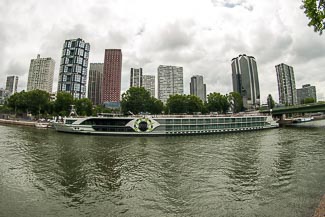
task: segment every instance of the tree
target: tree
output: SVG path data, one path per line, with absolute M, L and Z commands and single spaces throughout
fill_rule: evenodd
M 203 111 L 204 105 L 202 100 L 198 97 L 194 95 L 187 95 L 187 112 L 191 114 L 196 113 L 202 113 Z
M 48 113 L 48 105 L 50 102 L 50 96 L 48 92 L 41 90 L 35 89 L 37 90 L 34 90 L 27 92 L 26 96 L 28 104 L 27 107 L 30 112 L 34 115 L 36 116 L 36 115 L 40 116 L 40 114 L 43 114 Z
M 171 114 L 181 114 L 186 113 L 188 112 L 187 105 L 187 99 L 185 95 L 181 95 L 178 94 L 170 96 L 167 100 L 166 105 L 165 111 L 166 109 L 166 113 Z
M 92 111 L 92 115 L 95 116 L 99 114 L 100 113 L 111 113 L 112 111 L 111 109 L 107 108 L 106 108 L 102 105 L 95 105 L 97 106 L 93 107 Z
M 325 17 L 325 0 L 303 0 L 303 5 L 300 7 L 305 10 L 304 11 L 304 12 L 309 19 L 308 27 L 309 26 L 313 26 L 315 32 L 319 32 L 321 35 L 325 27 L 325 21 L 324 23 Z
M 230 106 L 230 104 L 228 101 L 228 96 L 223 95 L 219 93 L 213 92 L 215 93 L 210 93 L 207 97 L 207 102 L 208 100 L 207 107 L 208 111 L 212 112 L 216 112 L 225 113 L 227 112 Z
M 27 96 L 27 92 L 23 91 L 14 94 L 9 97 L 8 102 L 8 107 L 12 109 L 15 113 L 15 116 L 18 113 L 23 113 L 28 111 L 28 105 Z
M 82 98 L 84 99 L 76 99 L 74 104 L 75 104 L 76 111 L 78 115 L 83 116 L 88 116 L 92 115 L 92 104 L 91 100 L 87 98 Z
M 156 99 L 155 97 L 151 97 L 150 101 L 149 99 L 148 107 L 148 111 L 152 114 L 161 114 L 164 108 L 164 106 L 161 100 Z
M 304 104 L 314 103 L 315 101 L 315 99 L 311 97 L 307 98 L 306 97 L 303 101 L 303 105 Z
M 268 109 L 273 109 L 275 105 L 275 103 L 271 94 L 269 94 L 267 98 L 267 101 Z
M 237 113 L 243 111 L 243 101 L 241 95 L 237 92 L 230 92 L 228 96 L 228 100 L 231 105 L 230 105 L 232 108 L 234 113 Z
M 150 96 L 150 92 L 145 89 L 146 88 L 140 87 L 132 87 L 125 91 L 127 92 L 122 94 L 121 108 L 123 113 L 127 114 L 127 113 L 131 112 L 134 114 L 144 113 L 159 114 L 163 109 L 163 105 L 161 101 Z
M 66 92 L 60 92 L 57 94 L 57 98 L 54 103 L 54 112 L 56 115 L 67 116 L 69 115 L 71 109 L 71 105 L 75 104 L 74 103 L 74 100 L 71 94 Z

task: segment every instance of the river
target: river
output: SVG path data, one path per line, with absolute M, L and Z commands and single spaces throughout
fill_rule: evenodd
M 67 134 L 49 130 L 15 126 L 0 126 L 0 216 L 137 216 L 223 216 L 308 217 L 312 215 L 325 191 L 325 121 L 316 121 L 299 127 L 288 127 L 261 131 L 198 136 L 144 138 L 95 136 Z

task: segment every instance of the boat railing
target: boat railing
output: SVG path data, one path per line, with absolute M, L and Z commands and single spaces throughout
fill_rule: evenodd
M 171 115 L 172 114 L 158 115 L 132 115 L 131 117 L 139 118 L 143 117 L 154 118 L 200 118 L 219 117 L 244 117 L 263 116 L 268 116 L 267 114 L 245 113 L 238 113 L 234 114 L 216 114 L 198 115 L 184 115 L 186 114 L 179 115 L 175 114 Z

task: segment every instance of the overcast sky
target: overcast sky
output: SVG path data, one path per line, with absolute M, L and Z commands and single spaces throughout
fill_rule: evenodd
M 52 57 L 56 62 L 53 91 L 56 91 L 62 47 L 65 39 L 80 38 L 91 44 L 89 63 L 103 62 L 105 49 L 114 48 L 122 48 L 123 58 L 122 81 L 122 92 L 127 90 L 129 86 L 130 67 L 142 67 L 145 74 L 157 75 L 157 69 L 159 65 L 171 65 L 182 66 L 184 71 L 184 90 L 188 95 L 190 78 L 194 75 L 204 75 L 204 81 L 207 85 L 207 92 L 218 92 L 225 94 L 232 91 L 231 64 L 231 59 L 241 54 L 247 54 L 256 58 L 258 68 L 262 102 L 266 102 L 267 95 L 271 93 L 274 99 L 278 101 L 278 95 L 275 65 L 283 62 L 294 67 L 297 89 L 307 83 L 316 86 L 318 99 L 325 100 L 325 44 L 324 35 L 320 36 L 307 26 L 308 20 L 300 7 L 302 0 L 157 0 L 23 0 L 0 0 L 0 88 L 5 87 L 6 75 L 19 75 L 19 91 L 27 88 L 27 82 L 30 60 L 34 58 L 39 54 L 43 57 Z

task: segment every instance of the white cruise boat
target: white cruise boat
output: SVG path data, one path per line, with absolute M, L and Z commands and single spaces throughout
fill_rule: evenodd
M 164 115 L 162 116 L 141 116 L 119 117 L 99 117 L 65 118 L 62 122 L 54 123 L 54 126 L 57 131 L 62 132 L 86 134 L 109 135 L 134 136 L 153 136 L 176 135 L 211 134 L 229 132 L 237 132 L 259 130 L 278 127 L 279 125 L 275 122 L 271 116 L 256 115 L 238 116 L 217 116 L 201 115 L 197 116 L 187 115 Z

